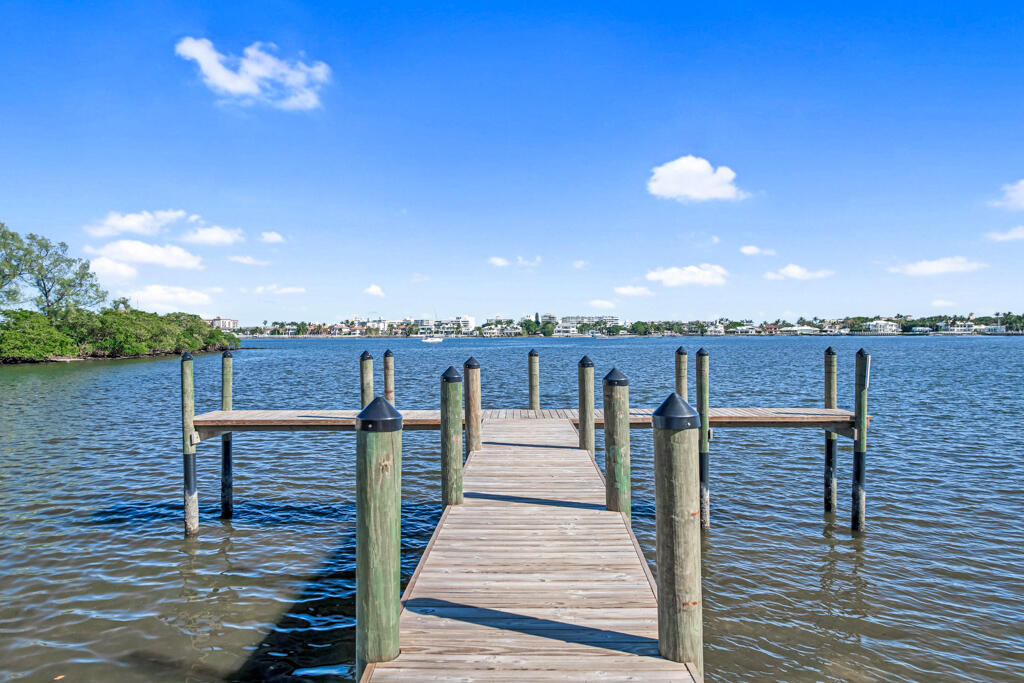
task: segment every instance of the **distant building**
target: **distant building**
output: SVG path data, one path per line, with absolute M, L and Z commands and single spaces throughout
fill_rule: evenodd
M 578 334 L 578 329 L 575 324 L 567 323 L 558 323 L 555 327 L 554 334 L 557 336 L 572 336 Z
M 711 336 L 725 336 L 725 329 L 723 325 L 719 323 L 713 323 L 708 325 L 706 331 L 706 335 Z
M 1006 325 L 988 325 L 976 329 L 984 334 L 1006 334 Z
M 751 323 L 747 325 L 741 325 L 727 331 L 732 334 L 748 336 L 759 334 L 759 328 Z
M 912 334 L 919 335 L 926 335 L 932 333 L 932 328 L 928 326 L 916 326 L 911 329 Z
M 238 330 L 239 324 L 238 320 L 219 317 L 217 317 L 210 319 L 202 319 L 214 328 L 226 331 Z
M 553 314 L 549 313 L 541 314 L 540 320 L 542 324 L 550 322 L 550 323 L 557 324 L 559 321 L 557 316 Z
M 781 335 L 799 336 L 820 334 L 820 330 L 812 326 L 800 325 L 790 326 L 780 328 L 777 332 Z
M 901 326 L 896 322 L 883 319 L 866 322 L 866 327 L 871 334 L 880 335 L 898 335 L 901 331 Z

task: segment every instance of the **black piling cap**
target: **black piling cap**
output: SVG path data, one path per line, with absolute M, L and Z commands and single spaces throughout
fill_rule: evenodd
M 652 416 L 652 424 L 655 429 L 680 430 L 696 429 L 700 427 L 700 416 L 678 393 L 672 392 L 654 412 Z
M 385 357 L 392 357 L 394 356 L 393 352 L 389 349 L 385 351 L 383 355 Z
M 679 347 L 678 347 L 675 353 L 678 355 L 687 355 L 686 349 L 681 346 Z
M 377 397 L 365 407 L 355 418 L 355 427 L 356 431 L 380 432 L 390 432 L 402 430 L 402 416 L 384 397 Z
M 193 360 L 193 356 L 187 351 L 182 353 L 181 357 L 181 361 L 183 362 L 188 361 L 192 361 Z
M 369 350 L 364 350 L 360 357 L 360 361 L 371 360 L 373 359 L 372 355 L 367 351 Z
M 697 355 L 700 356 L 707 356 L 709 355 L 707 351 L 702 347 L 698 350 Z
M 859 349 L 856 355 L 859 357 L 864 357 L 868 355 L 864 348 L 860 348 L 862 349 Z
M 826 349 L 825 354 L 827 356 L 835 356 L 836 354 L 835 350 L 830 346 Z
M 466 360 L 464 364 L 464 368 L 469 369 L 479 369 L 480 365 L 478 361 L 472 356 L 467 360 Z
M 594 363 L 590 358 L 586 355 L 581 358 L 578 364 L 581 367 L 594 367 Z
M 232 358 L 233 356 L 230 350 L 225 350 L 222 355 L 223 358 Z
M 620 372 L 617 368 L 613 368 L 603 379 L 603 383 L 614 386 L 628 386 L 628 380 L 624 374 Z
M 449 366 L 449 368 L 441 375 L 442 383 L 462 383 L 462 377 L 453 366 Z
M 528 356 L 533 357 L 539 356 L 539 354 L 535 349 L 531 349 L 528 354 Z

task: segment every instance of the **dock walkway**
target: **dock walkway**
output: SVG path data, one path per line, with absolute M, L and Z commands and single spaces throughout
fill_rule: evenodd
M 400 625 L 401 654 L 396 660 L 368 665 L 361 680 L 382 683 L 397 681 L 700 681 L 693 667 L 659 657 L 656 586 L 628 521 L 621 513 L 605 511 L 604 481 L 591 454 L 578 448 L 578 438 L 570 415 L 520 418 L 484 412 L 482 449 L 471 453 L 464 468 L 464 504 L 447 507 L 402 598 Z

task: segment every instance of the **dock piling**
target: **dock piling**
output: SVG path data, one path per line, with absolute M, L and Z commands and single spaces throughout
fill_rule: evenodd
M 579 448 L 585 449 L 594 457 L 595 451 L 595 427 L 594 404 L 594 365 L 591 359 L 586 355 L 578 362 L 578 412 L 579 426 L 578 430 Z
M 360 380 L 361 402 L 361 408 L 365 408 L 374 400 L 373 356 L 366 350 L 360 355 Z
M 232 434 L 228 432 L 221 435 L 221 519 L 231 519 L 233 515 L 233 473 L 232 450 Z M 233 377 L 233 357 L 230 350 L 225 350 L 222 355 L 222 364 L 221 411 L 232 411 Z
M 697 353 L 696 364 L 696 378 L 697 410 L 700 417 L 699 435 L 700 515 L 701 528 L 709 529 L 710 525 L 709 457 L 710 429 L 709 412 L 709 354 L 704 348 L 700 348 Z
M 357 536 L 356 543 L 356 680 L 360 680 L 367 664 L 395 659 L 399 653 L 401 471 L 402 415 L 384 398 L 376 398 L 356 416 Z
M 463 364 L 464 374 L 465 428 L 465 450 L 467 457 L 471 452 L 480 450 L 482 446 L 481 435 L 482 417 L 481 378 L 480 363 L 472 356 Z
M 529 410 L 540 410 L 539 382 L 539 354 L 535 349 L 531 349 L 528 355 L 529 387 Z
M 870 355 L 862 348 L 856 353 L 856 367 L 854 413 L 855 431 L 853 462 L 852 509 L 851 522 L 851 531 L 856 532 L 864 531 L 866 510 L 866 456 L 868 421 L 867 400 L 870 377 Z
M 384 352 L 383 359 L 384 391 L 384 398 L 395 407 L 395 390 L 394 367 L 394 353 L 389 349 Z
M 192 537 L 198 535 L 198 508 L 196 466 L 196 450 L 194 422 L 194 399 L 193 358 L 190 353 L 184 352 L 181 357 L 182 432 L 183 436 L 183 477 L 185 536 Z
M 614 367 L 603 379 L 603 400 L 605 461 L 606 506 L 608 510 L 622 512 L 630 519 L 631 511 L 630 436 L 628 378 Z
M 684 401 L 688 400 L 688 356 L 686 350 L 681 346 L 675 351 L 675 390 L 681 397 Z
M 441 406 L 440 410 L 441 430 L 441 485 L 443 506 L 463 504 L 462 472 L 463 468 L 463 427 L 462 405 L 463 401 L 463 379 L 454 367 L 450 366 L 441 376 Z
M 702 633 L 701 555 L 699 519 L 701 511 L 697 505 L 699 481 L 699 431 L 703 423 L 697 412 L 676 393 L 672 393 L 653 414 L 656 521 L 656 551 L 658 590 L 658 629 L 659 651 L 664 658 L 679 662 L 692 662 L 703 676 Z
M 834 513 L 837 505 L 836 453 L 838 435 L 831 431 L 825 431 L 824 496 L 824 513 Z M 831 346 L 826 349 L 824 357 L 824 371 L 825 375 L 824 388 L 824 408 L 829 409 L 837 409 L 837 358 L 836 353 Z

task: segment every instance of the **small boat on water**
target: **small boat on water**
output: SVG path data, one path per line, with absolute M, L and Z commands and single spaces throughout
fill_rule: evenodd
M 422 337 L 421 341 L 425 343 L 438 343 L 443 341 L 443 337 L 432 335 Z

